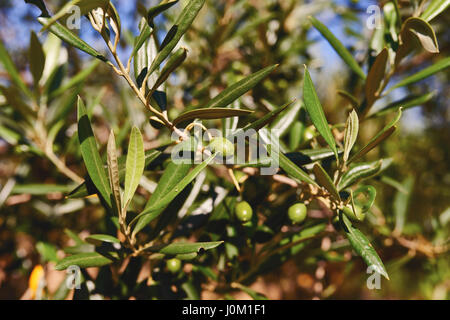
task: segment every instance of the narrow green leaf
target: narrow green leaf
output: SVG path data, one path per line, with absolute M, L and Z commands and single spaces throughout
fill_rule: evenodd
M 245 116 L 254 112 L 250 110 L 241 109 L 221 108 L 210 108 L 206 109 L 197 109 L 185 112 L 172 121 L 175 126 L 180 123 L 191 120 L 196 119 L 218 119 L 231 117 L 238 116 Z
M 170 56 L 160 73 L 160 74 L 157 80 L 153 86 L 152 91 L 154 91 L 159 88 L 159 86 L 165 82 L 172 72 L 173 72 L 183 63 L 187 56 L 187 49 L 185 48 L 179 48 L 175 53 Z
M 353 192 L 352 193 L 352 197 L 355 199 L 352 199 L 356 205 L 360 207 L 363 213 L 368 211 L 372 206 L 375 200 L 376 196 L 376 190 L 373 186 L 369 185 L 362 185 L 364 186 L 360 186 Z M 361 194 L 365 195 L 364 196 L 362 201 L 357 197 Z
M 241 128 L 237 130 L 231 134 L 227 136 L 228 141 L 234 139 L 232 138 L 238 136 L 241 134 L 245 134 L 246 131 L 252 129 L 256 131 L 257 131 L 262 128 L 267 124 L 274 120 L 277 116 L 279 114 L 283 111 L 295 101 L 290 101 L 292 102 L 287 103 L 280 107 L 268 113 L 261 118 L 255 121 L 248 124 L 243 128 Z
M 302 105 L 301 101 L 297 101 L 297 103 L 293 103 L 289 108 L 278 116 L 273 122 L 270 127 L 273 130 L 278 130 L 279 134 L 280 138 L 281 137 L 286 133 L 289 128 L 291 128 L 291 124 L 296 120 L 297 120 L 299 112 L 302 107 Z
M 145 159 L 142 135 L 137 127 L 133 127 L 130 138 L 126 163 L 126 168 L 125 183 L 123 201 L 123 205 L 125 209 L 127 207 L 135 192 L 139 184 L 139 182 L 143 174 L 145 163 Z
M 203 108 L 215 108 L 217 107 L 222 108 L 226 107 L 242 95 L 250 90 L 263 79 L 269 75 L 278 65 L 272 65 L 256 72 L 248 76 L 234 84 L 228 87 L 208 102 Z
M 389 57 L 387 48 L 384 48 L 377 56 L 374 62 L 371 67 L 366 80 L 365 87 L 366 101 L 367 99 L 366 113 L 373 104 L 377 98 L 378 91 L 383 80 L 385 75 L 386 66 L 388 61 L 388 57 Z
M 104 62 L 108 61 L 106 57 L 93 48 L 84 41 L 61 24 L 57 22 L 49 26 L 49 31 L 70 45 L 78 49 L 83 51 L 92 56 Z M 43 17 L 39 17 L 38 20 L 41 24 L 45 25 L 48 22 L 49 18 Z
M 109 20 L 111 27 L 116 35 L 117 39 L 120 39 L 121 29 L 121 22 L 120 17 L 115 7 L 112 2 L 108 1 L 109 3 L 107 9 L 107 14 L 106 16 Z
M 369 241 L 363 233 L 357 229 L 353 227 L 349 219 L 344 215 L 342 215 L 342 219 L 347 229 L 346 235 L 351 245 L 357 254 L 363 258 L 367 265 L 372 267 L 377 272 L 382 275 L 389 280 L 389 277 L 382 261 L 373 247 Z
M 78 135 L 81 153 L 89 175 L 95 186 L 109 207 L 111 207 L 111 191 L 106 173 L 105 172 L 97 147 L 97 143 L 92 129 L 89 117 L 88 117 L 86 108 L 81 98 L 78 96 Z
M 184 254 L 197 253 L 201 250 L 209 250 L 215 248 L 224 242 L 222 241 L 216 241 L 212 242 L 195 242 L 191 243 L 187 242 L 177 242 L 169 244 L 156 245 L 151 247 L 147 248 L 148 251 L 157 252 L 164 254 L 171 255 Z
M 64 193 L 69 191 L 72 189 L 72 185 L 65 185 L 43 184 L 19 184 L 21 185 L 16 184 L 11 191 L 11 194 L 21 194 L 42 195 L 46 195 L 52 193 L 57 193 L 59 192 Z
M 119 215 L 122 208 L 121 202 L 120 185 L 118 162 L 117 156 L 116 143 L 113 130 L 111 130 L 107 146 L 107 160 L 109 180 L 113 198 L 112 200 L 114 201 L 116 214 Z
M 403 111 L 409 108 L 422 105 L 426 103 L 432 99 L 436 95 L 437 91 L 436 90 L 422 95 L 412 95 L 391 103 L 377 111 L 373 113 L 368 115 L 368 118 L 371 118 L 383 116 L 389 113 L 398 111 L 401 106 Z
M 3 44 L 1 40 L 0 43 L 0 61 L 3 65 L 5 69 L 14 84 L 15 83 L 27 96 L 32 97 L 32 95 L 28 88 L 22 79 L 11 58 L 9 54 Z
M 353 109 L 350 113 L 347 119 L 344 136 L 344 152 L 343 159 L 345 163 L 348 159 L 350 153 L 356 141 L 358 135 L 359 129 L 359 119 L 357 114 L 355 110 Z
M 30 65 L 30 70 L 35 84 L 38 84 L 43 72 L 45 63 L 45 55 L 41 44 L 36 34 L 32 31 L 30 35 L 29 57 Z
M 176 184 L 173 189 L 172 189 L 161 197 L 160 200 L 145 208 L 143 212 L 136 216 L 130 224 L 137 222 L 139 220 L 145 221 L 148 223 L 158 216 L 162 211 L 161 209 L 166 207 L 190 182 L 194 180 L 197 175 L 213 160 L 217 153 L 215 153 L 198 165 L 190 172 L 180 180 Z M 133 235 L 134 235 L 147 225 L 140 221 L 136 226 L 133 231 Z M 146 216 L 150 216 L 146 220 L 140 219 Z
M 367 162 L 354 164 L 350 166 L 349 170 L 344 173 L 338 185 L 338 190 L 342 190 L 353 185 L 354 184 L 362 180 L 373 176 L 377 174 L 381 171 L 382 167 L 382 160 L 378 160 L 380 161 Z
M 46 30 L 55 24 L 58 20 L 68 16 L 69 14 L 73 13 L 72 9 L 75 5 L 80 11 L 81 15 L 84 15 L 95 9 L 100 7 L 105 8 L 109 4 L 109 0 L 72 0 L 64 5 L 57 13 L 47 20 L 43 27 L 41 31 L 42 32 Z
M 359 103 L 356 97 L 355 97 L 351 94 L 343 90 L 337 90 L 337 93 L 342 97 L 348 101 L 352 106 L 354 109 L 358 108 L 359 104 Z
M 86 197 L 96 192 L 91 190 L 90 185 L 92 185 L 92 181 L 88 176 L 84 182 L 79 185 L 68 194 L 66 198 L 77 198 Z M 118 158 L 119 178 L 121 183 L 124 181 L 126 168 L 125 169 L 126 156 L 121 156 Z M 162 153 L 157 150 L 149 150 L 145 152 L 145 166 L 149 165 L 152 162 Z M 104 167 L 107 169 L 107 166 Z
M 340 197 L 337 189 L 329 175 L 327 173 L 319 163 L 315 163 L 313 169 L 314 174 L 316 180 L 319 185 L 327 190 L 336 200 L 340 201 Z
M 331 148 L 335 155 L 336 159 L 338 159 L 338 155 L 334 138 L 329 127 L 328 123 L 321 105 L 312 81 L 308 70 L 305 65 L 305 74 L 303 86 L 303 96 L 306 109 L 314 125 L 327 143 Z
M 305 172 L 290 160 L 281 152 L 279 154 L 279 163 L 281 168 L 291 177 L 300 181 L 303 181 L 313 185 L 317 186 L 317 183 Z
M 450 57 L 448 57 L 438 61 L 438 62 L 424 69 L 423 69 L 415 74 L 410 76 L 403 79 L 397 83 L 392 87 L 388 90 L 390 91 L 396 88 L 409 85 L 424 79 L 436 73 L 449 67 L 450 67 Z
M 394 200 L 393 206 L 395 218 L 395 227 L 394 232 L 397 234 L 401 234 L 403 230 L 405 223 L 408 210 L 409 201 L 410 199 L 414 184 L 414 180 L 413 176 L 408 176 L 401 184 L 405 192 L 397 191 Z
M 362 148 L 355 153 L 350 159 L 348 163 L 354 162 L 353 161 L 358 159 L 363 156 L 378 145 L 379 144 L 386 139 L 394 132 L 396 127 L 395 126 L 400 119 L 402 112 L 402 108 L 400 108 L 397 114 L 391 122 L 385 127 L 376 135 Z
M 151 24 L 154 18 L 158 15 L 165 11 L 174 5 L 179 1 L 177 0 L 173 0 L 162 3 L 161 3 L 157 5 L 150 8 L 147 12 L 147 17 L 149 24 Z
M 314 17 L 309 17 L 309 18 L 316 29 L 321 33 L 334 49 L 336 52 L 344 61 L 360 78 L 364 80 L 366 76 L 364 72 L 350 53 L 345 47 L 332 33 L 327 27 Z
M 113 259 L 105 256 L 97 252 L 90 252 L 86 253 L 81 253 L 66 257 L 59 262 L 54 268 L 59 271 L 64 270 L 71 266 L 75 265 L 81 268 L 95 267 L 99 267 L 104 266 L 110 264 L 114 261 Z
M 88 66 L 72 77 L 65 83 L 60 87 L 57 89 L 53 91 L 51 91 L 50 96 L 52 98 L 56 97 L 66 92 L 70 89 L 76 86 L 84 81 L 96 68 L 99 65 L 100 61 L 96 60 L 95 60 Z
M 120 240 L 113 236 L 105 234 L 93 234 L 86 237 L 86 241 L 97 246 L 97 245 L 101 245 L 102 242 L 119 244 L 120 242 Z
M 163 49 L 158 53 L 151 65 L 149 70 L 150 74 L 154 72 L 168 56 L 172 51 L 180 40 L 183 35 L 185 34 L 202 7 L 204 6 L 205 0 L 191 0 L 186 6 L 181 13 L 175 22 L 176 31 L 173 37 L 170 42 L 165 45 Z
M 48 243 L 42 242 L 38 242 L 36 245 L 36 250 L 39 252 L 42 262 L 46 262 L 49 261 L 54 262 L 58 261 L 57 249 L 55 246 Z
M 420 17 L 426 21 L 428 22 L 430 21 L 443 12 L 450 6 L 450 0 L 432 0 L 428 5 Z
M 145 41 L 149 39 L 153 32 L 153 29 L 146 23 L 145 19 L 142 19 L 141 21 L 140 34 L 136 38 L 133 50 L 130 56 L 134 57 L 139 50 L 145 42 Z

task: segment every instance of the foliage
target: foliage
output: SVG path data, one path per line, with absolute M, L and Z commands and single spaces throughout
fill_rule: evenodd
M 149 8 L 138 2 L 135 25 L 140 19 L 138 35 L 125 30 L 113 2 L 73 0 L 50 13 L 43 1 L 28 1 L 43 10 L 38 19 L 45 37 L 30 31 L 28 66 L 33 81 L 25 81 L 6 45 L 0 42 L 0 61 L 9 80 L 1 86 L 0 135 L 10 148 L 6 156 L 15 163 L 13 174 L 3 181 L 0 202 L 6 218 L 18 208 L 12 204 L 13 195 L 32 195 L 20 206 L 43 213 L 42 223 L 57 231 L 58 237 L 35 233 L 40 260 L 48 269 L 61 271 L 75 265 L 82 268 L 82 290 L 72 291 L 74 300 L 97 296 L 104 298 L 224 298 L 241 291 L 252 298 L 266 298 L 251 287 L 258 280 L 294 261 L 301 274 L 321 285 L 308 289 L 309 295 L 324 298 L 346 296 L 343 279 L 361 275 L 356 291 L 366 289 L 364 262 L 396 285 L 382 284 L 390 289 L 405 286 L 399 268 L 430 268 L 429 279 L 413 297 L 448 297 L 448 233 L 449 209 L 439 204 L 428 228 L 414 221 L 413 195 L 421 190 L 410 170 L 399 170 L 408 159 L 407 153 L 398 156 L 397 144 L 405 139 L 396 135 L 405 109 L 433 102 L 434 92 L 418 92 L 414 89 L 430 77 L 447 71 L 450 59 L 439 51 L 440 18 L 445 8 L 436 1 L 426 1 L 420 5 L 392 1 L 383 3 L 384 19 L 369 37 L 357 40 L 366 47 L 362 55 L 346 47 L 319 16 L 329 3 L 344 22 L 357 20 L 357 6 L 341 7 L 330 1 L 318 4 L 289 1 L 184 1 L 164 1 Z M 309 36 L 315 28 L 346 65 L 332 88 L 333 101 L 326 100 L 328 93 L 318 79 L 319 73 L 308 49 L 318 40 Z M 255 129 L 271 156 L 258 158 L 254 155 L 235 165 L 219 163 L 220 157 L 235 157 L 233 142 L 248 129 Z M 81 29 L 92 28 L 105 45 L 103 49 L 93 46 L 65 26 L 71 4 L 80 6 L 87 22 Z M 30 297 L 65 299 L 70 293 L 63 280 L 56 289 L 48 286 L 34 286 Z M 197 129 L 220 128 L 223 139 L 189 135 Z M 84 53 L 75 72 L 67 59 L 61 60 L 65 53 L 78 57 L 74 48 Z M 201 157 L 201 161 L 176 162 L 172 151 L 187 150 L 189 159 Z M 281 136 L 275 147 L 270 145 L 264 129 L 277 129 Z M 280 167 L 275 175 L 260 175 L 263 168 L 272 165 L 275 158 Z M 393 102 L 393 91 L 402 88 L 410 95 Z M 384 295 L 410 296 L 401 290 L 383 289 Z M 16 226 L 29 234 L 35 221 Z M 330 280 L 319 274 L 326 264 Z M 48 179 L 38 173 L 45 166 Z M 307 19 L 301 15 L 304 10 L 312 15 Z M 130 54 L 125 62 L 122 57 L 124 52 Z

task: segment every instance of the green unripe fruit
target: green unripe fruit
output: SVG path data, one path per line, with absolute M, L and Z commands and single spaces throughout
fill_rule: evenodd
M 211 140 L 209 147 L 210 148 L 212 152 L 218 152 L 222 154 L 222 155 L 226 157 L 231 156 L 234 154 L 234 146 L 232 142 L 227 139 L 223 137 L 216 137 Z
M 167 260 L 166 264 L 167 268 L 171 273 L 175 273 L 179 271 L 181 267 L 181 260 L 176 258 L 172 258 L 172 259 Z
M 344 207 L 342 211 L 348 218 L 354 221 L 362 221 L 365 219 L 365 215 L 362 211 L 362 209 L 360 206 L 356 205 L 355 206 L 355 213 L 351 205 L 347 205 L 349 206 Z
M 239 220 L 243 222 L 246 222 L 250 221 L 252 217 L 253 211 L 251 207 L 248 202 L 244 201 L 243 201 L 236 204 L 235 211 L 236 216 Z
M 304 129 L 304 124 L 299 121 L 295 121 L 290 131 L 289 142 L 289 146 L 291 150 L 295 150 L 300 144 Z
M 288 209 L 288 215 L 291 221 L 295 223 L 299 223 L 303 222 L 306 218 L 307 214 L 307 207 L 302 203 L 297 203 L 293 205 Z
M 312 139 L 315 135 L 315 130 L 313 126 L 308 126 L 303 132 L 303 141 L 308 141 Z

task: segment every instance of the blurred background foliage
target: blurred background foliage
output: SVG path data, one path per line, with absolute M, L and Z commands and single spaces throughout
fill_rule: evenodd
M 366 155 L 367 161 L 391 156 L 394 162 L 387 170 L 388 179 L 373 179 L 378 193 L 367 228 L 373 244 L 386 265 L 391 281 L 382 280 L 381 290 L 368 290 L 366 286 L 366 267 L 360 259 L 349 259 L 350 249 L 339 250 L 342 239 L 331 237 L 315 240 L 307 249 L 256 280 L 250 287 L 272 299 L 326 298 L 339 299 L 393 298 L 446 299 L 450 298 L 450 270 L 448 253 L 440 254 L 437 248 L 448 245 L 450 218 L 450 147 L 449 68 L 422 81 L 398 89 L 376 102 L 375 109 L 412 94 L 436 93 L 427 102 L 405 111 L 398 131 L 383 144 Z M 5 92 L 0 98 L 0 298 L 21 298 L 29 289 L 30 274 L 37 264 L 44 265 L 49 291 L 54 291 L 66 274 L 51 269 L 58 248 L 64 247 L 70 241 L 65 228 L 83 235 L 103 230 L 105 222 L 103 211 L 95 199 L 64 199 L 85 173 L 76 139 L 76 97 L 79 93 L 86 102 L 100 146 L 105 149 L 110 126 L 117 132 L 117 146 L 123 146 L 132 125 L 138 125 L 143 131 L 146 150 L 169 141 L 168 131 L 154 129 L 148 122 L 146 113 L 122 79 L 118 78 L 106 64 L 95 63 L 89 56 L 60 42 L 47 33 L 38 35 L 48 58 L 50 51 L 55 54 L 46 61 L 41 82 L 50 84 L 44 90 L 55 91 L 84 70 L 94 70 L 74 86 L 63 90 L 49 102 L 47 123 L 59 124 L 45 136 L 54 138 L 51 150 L 32 132 L 20 126 L 22 119 L 9 108 Z M 358 97 L 364 89 L 357 81 L 357 76 L 344 65 L 331 47 L 311 25 L 307 16 L 316 16 L 340 39 L 359 62 L 367 55 L 372 32 L 366 25 L 369 5 L 385 5 L 386 1 L 215 0 L 207 2 L 180 44 L 188 49 L 188 58 L 169 79 L 166 93 L 172 118 L 190 106 L 200 105 L 232 83 L 271 64 L 280 64 L 271 75 L 239 100 L 239 106 L 254 110 L 261 115 L 295 98 L 300 98 L 304 64 L 308 64 L 329 123 L 344 123 L 351 104 L 336 91 L 345 90 Z M 28 52 L 30 30 L 38 33 L 42 26 L 35 19 L 40 13 L 38 9 L 21 1 L 0 2 L 0 40 L 10 54 L 25 83 L 33 89 Z M 268 182 L 263 178 L 251 177 L 246 182 L 245 197 L 254 207 L 267 206 L 267 210 L 286 211 L 293 194 L 286 191 L 286 186 Z M 439 55 L 423 51 L 405 60 L 393 82 L 449 55 L 449 15 L 444 13 L 432 20 L 440 50 Z M 119 55 L 125 61 L 131 51 L 133 38 L 138 33 L 139 9 L 156 5 L 155 1 L 113 1 L 121 15 L 123 36 L 119 45 Z M 161 41 L 185 1 L 158 17 L 155 22 Z M 361 126 L 359 141 L 366 141 L 388 122 L 384 117 L 366 120 Z M 83 19 L 80 37 L 101 52 L 105 51 L 98 38 Z M 384 226 L 397 224 L 394 217 L 404 211 L 406 216 L 402 237 L 393 238 Z M 398 1 L 403 16 L 409 16 L 423 1 Z M 56 12 L 65 1 L 48 0 L 46 4 L 51 12 Z M 0 86 L 7 89 L 9 82 L 8 73 L 0 67 Z M 263 199 L 272 191 L 281 198 L 269 204 Z M 213 181 L 231 184 L 221 174 L 208 178 Z M 140 184 L 140 193 L 145 200 L 151 189 Z M 206 288 L 201 293 L 201 298 L 218 298 Z M 149 171 L 147 184 L 151 185 L 157 176 Z M 246 294 L 235 294 L 236 298 L 249 298 Z M 287 133 L 283 139 L 287 146 L 290 138 Z M 220 121 L 211 121 L 211 126 L 220 126 Z M 12 90 L 9 96 L 20 98 Z M 206 190 L 202 199 L 209 197 Z

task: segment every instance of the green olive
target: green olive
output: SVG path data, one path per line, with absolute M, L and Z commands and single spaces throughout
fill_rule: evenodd
M 172 258 L 172 259 L 167 260 L 166 264 L 167 268 L 171 273 L 175 273 L 179 271 L 181 267 L 181 260 L 176 258 Z
M 305 129 L 303 132 L 303 141 L 308 141 L 312 139 L 315 135 L 315 128 L 312 126 L 310 126 L 306 128 Z
M 362 211 L 362 209 L 360 206 L 356 205 L 355 206 L 355 213 L 353 210 L 351 205 L 347 205 L 347 206 L 343 208 L 343 213 L 349 218 L 354 221 L 362 221 L 365 219 L 365 215 Z
M 251 207 L 248 202 L 244 201 L 237 203 L 235 207 L 235 212 L 236 216 L 239 220 L 243 222 L 247 222 L 251 220 L 253 212 L 252 208 Z
M 307 214 L 307 207 L 302 203 L 297 203 L 293 205 L 288 209 L 288 215 L 291 221 L 295 223 L 299 223 L 303 222 L 306 218 Z
M 234 146 L 232 142 L 227 139 L 223 137 L 216 137 L 211 140 L 209 147 L 213 152 L 218 152 L 222 154 L 222 155 L 226 157 L 230 156 L 234 154 Z

